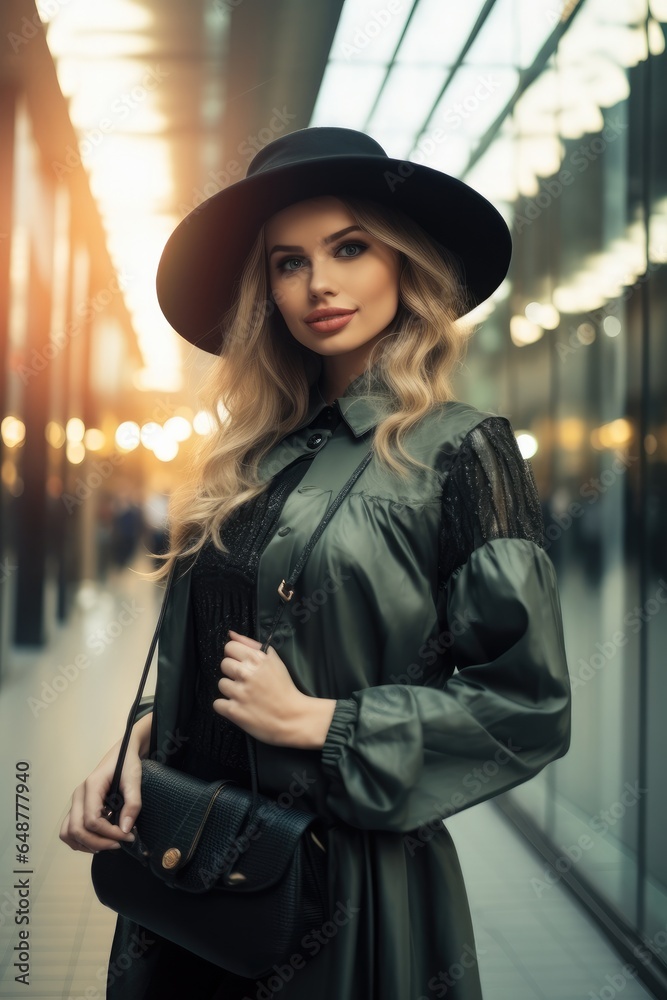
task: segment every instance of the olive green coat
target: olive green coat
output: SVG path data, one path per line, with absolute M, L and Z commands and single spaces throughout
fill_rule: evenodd
M 448 471 L 466 434 L 490 413 L 453 401 L 428 414 L 405 440 L 408 450 L 434 469 L 402 482 L 372 459 L 314 546 L 272 642 L 298 686 L 307 695 L 338 699 L 323 749 L 311 752 L 256 742 L 259 791 L 272 797 L 284 793 L 331 824 L 327 843 L 333 919 L 318 938 L 305 941 L 299 957 L 271 985 L 282 1000 L 431 1000 L 436 997 L 476 1000 L 481 996 L 469 908 L 455 849 L 442 819 L 525 781 L 569 749 L 570 693 L 555 569 L 543 548 L 523 538 L 496 538 L 476 548 L 439 594 L 437 579 L 442 490 Z M 363 457 L 383 411 L 359 395 L 361 376 L 338 401 L 344 418 L 334 432 L 324 430 L 319 446 L 307 426 L 324 404 L 314 393 L 303 425 L 272 450 L 259 467 L 263 477 L 272 476 L 316 445 L 317 452 L 298 488 L 290 494 L 260 561 L 257 583 L 257 639 L 264 641 L 278 602 L 277 587 L 288 574 L 334 498 Z M 184 732 L 193 697 L 196 662 L 189 602 L 190 572 L 175 579 L 159 639 L 152 750 L 173 747 L 173 735 Z

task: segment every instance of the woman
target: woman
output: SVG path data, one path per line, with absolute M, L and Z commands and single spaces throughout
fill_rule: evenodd
M 481 993 L 472 925 L 457 855 L 443 819 L 534 776 L 569 747 L 570 697 L 556 575 L 543 546 L 543 522 L 532 470 L 521 456 L 509 421 L 453 399 L 451 377 L 462 359 L 464 341 L 454 322 L 495 290 L 508 270 L 511 248 L 508 228 L 493 206 L 465 184 L 438 171 L 389 158 L 373 139 L 352 129 L 311 128 L 280 137 L 255 156 L 245 179 L 217 194 L 183 221 L 165 247 L 158 274 L 158 295 L 167 319 L 185 338 L 218 356 L 205 395 L 218 424 L 170 503 L 170 548 L 158 573 L 164 575 L 177 555 L 189 562 L 172 587 L 158 646 L 158 679 L 152 713 L 139 720 L 123 774 L 121 827 L 111 826 L 100 814 L 118 752 L 117 744 L 76 791 L 60 837 L 76 851 L 119 849 L 140 810 L 140 757 L 163 752 L 175 766 L 204 777 L 249 778 L 244 734 L 255 736 L 260 793 L 276 796 L 291 786 L 296 800 L 328 822 L 329 887 L 338 909 L 333 932 L 305 945 L 301 969 L 260 983 L 232 976 L 119 917 L 111 958 L 108 997 L 179 996 L 351 1000 L 480 999 Z M 310 553 L 282 628 L 265 654 L 260 648 L 275 611 L 276 590 L 341 487 L 372 445 L 374 456 Z

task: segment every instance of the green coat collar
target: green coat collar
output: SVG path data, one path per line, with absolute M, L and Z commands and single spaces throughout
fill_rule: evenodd
M 306 455 L 312 455 L 314 450 L 319 450 L 332 433 L 328 430 L 322 430 L 320 445 L 315 444 L 312 440 L 313 434 L 310 425 L 315 418 L 326 406 L 315 383 L 311 386 L 307 413 L 301 423 L 266 454 L 259 463 L 258 472 L 261 479 L 270 478 L 276 475 L 293 462 Z M 336 399 L 344 422 L 356 440 L 361 438 L 374 428 L 389 411 L 387 403 L 380 399 L 363 396 L 364 374 L 351 381 L 344 394 Z
M 378 424 L 388 411 L 383 401 L 361 396 L 365 374 L 361 374 L 349 384 L 344 394 L 336 398 L 343 418 L 356 437 L 359 437 Z M 322 401 L 316 381 L 311 387 L 308 413 L 300 427 L 308 426 L 321 410 L 325 408 L 326 403 Z

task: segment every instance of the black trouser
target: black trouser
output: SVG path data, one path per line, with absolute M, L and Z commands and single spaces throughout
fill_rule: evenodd
M 245 978 L 220 968 L 152 932 L 147 932 L 135 923 L 119 917 L 115 933 L 106 994 L 108 1000 L 204 1000 L 256 1000 L 259 980 Z M 264 985 L 262 996 L 267 997 L 267 989 Z M 121 961 L 125 956 L 132 956 L 130 960 Z
M 174 944 L 166 943 L 151 979 L 145 1000 L 164 1000 L 168 998 L 188 1000 L 243 1000 L 254 1000 L 258 986 L 255 980 L 243 978 L 218 967 Z

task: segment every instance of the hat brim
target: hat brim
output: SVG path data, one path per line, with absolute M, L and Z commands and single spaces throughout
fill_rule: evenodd
M 404 211 L 441 245 L 458 256 L 472 307 L 487 299 L 506 277 L 512 251 L 510 231 L 502 216 L 488 200 L 464 182 L 433 168 L 403 160 L 375 156 L 346 154 L 325 157 L 257 173 L 219 191 L 187 215 L 172 233 L 164 248 L 157 271 L 156 284 L 159 305 L 170 324 L 181 336 L 205 351 L 218 354 L 221 342 L 220 320 L 233 301 L 237 281 L 261 225 L 280 210 L 297 201 L 323 195 L 363 197 Z

